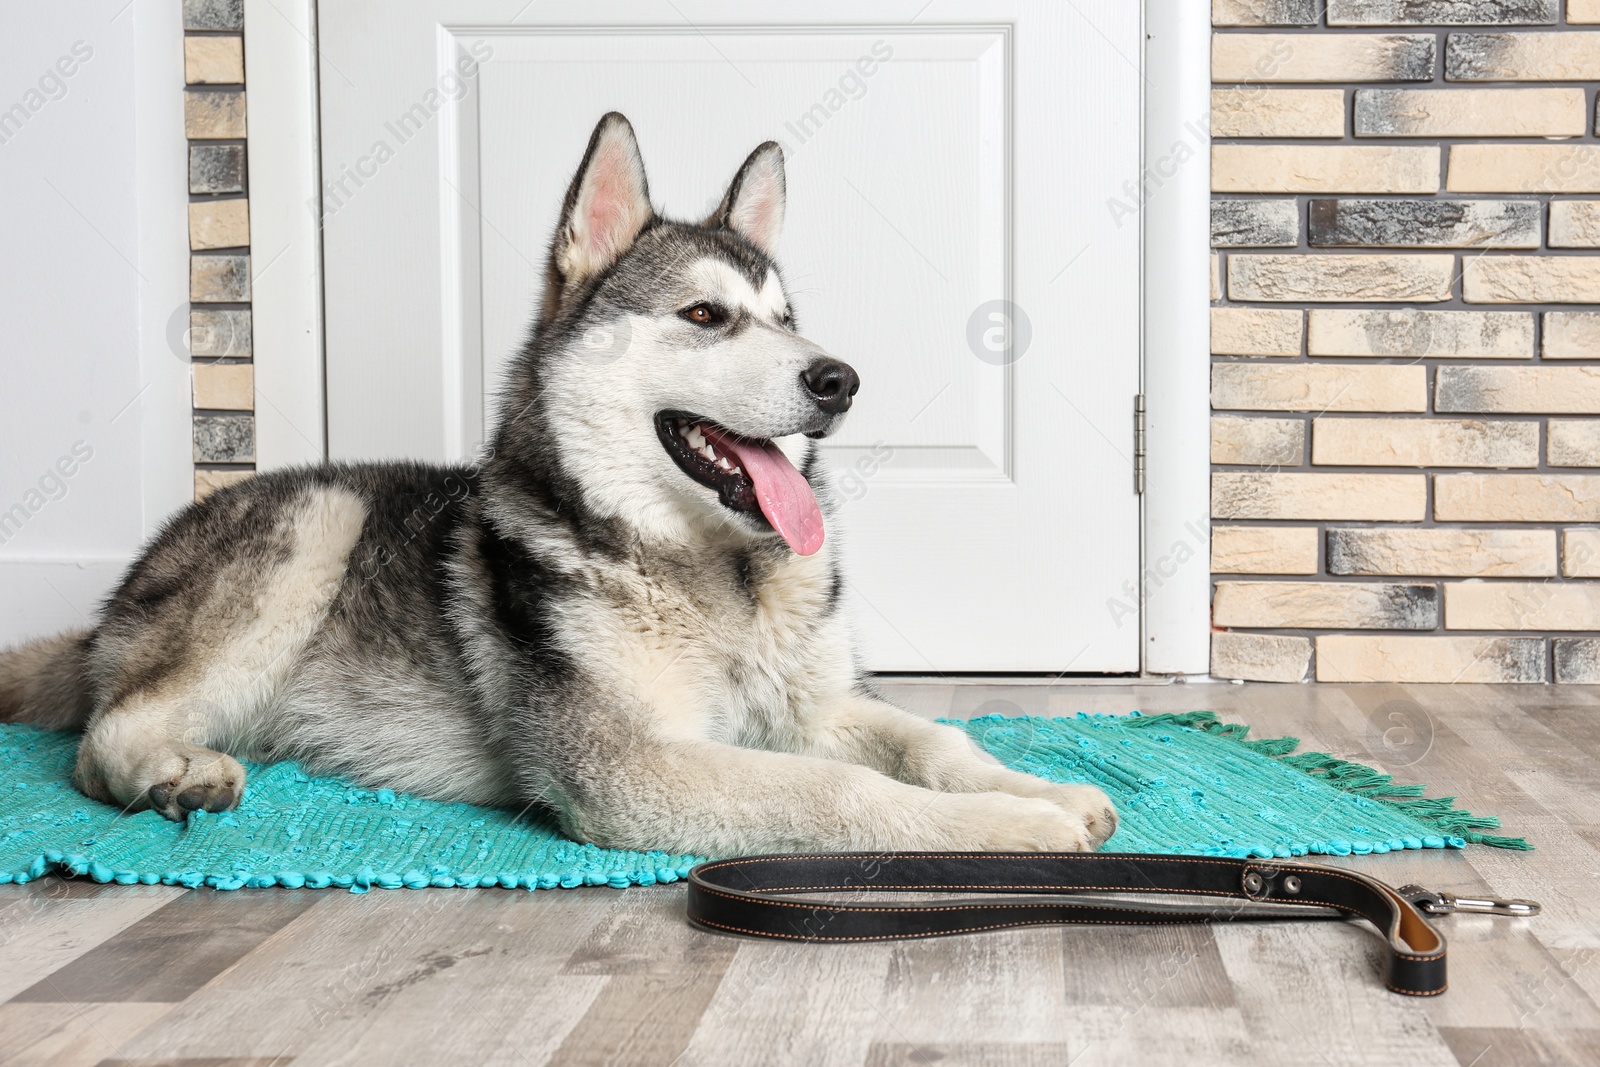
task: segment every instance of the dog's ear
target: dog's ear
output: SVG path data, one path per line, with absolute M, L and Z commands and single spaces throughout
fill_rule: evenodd
M 585 155 L 567 193 L 551 251 L 550 280 L 555 291 L 588 278 L 612 266 L 625 253 L 648 222 L 653 218 L 644 166 L 631 124 L 621 113 L 611 112 L 602 117 L 594 130 Z
M 708 224 L 727 228 L 743 236 L 768 256 L 773 256 L 784 222 L 786 200 L 783 150 L 777 142 L 769 141 L 757 147 L 739 169 L 718 208 L 708 220 Z

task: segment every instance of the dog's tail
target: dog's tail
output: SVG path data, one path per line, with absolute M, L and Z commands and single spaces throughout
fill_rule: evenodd
M 52 729 L 81 729 L 92 711 L 93 699 L 88 670 L 89 647 L 93 631 L 79 630 L 36 641 L 0 653 L 0 723 L 30 723 Z

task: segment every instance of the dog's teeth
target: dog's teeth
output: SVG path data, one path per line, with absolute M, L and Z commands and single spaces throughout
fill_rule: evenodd
M 692 426 L 686 430 L 684 436 L 691 446 L 697 449 L 701 449 L 706 445 L 706 441 L 698 426 Z
M 727 459 L 724 457 L 716 459 L 716 466 L 720 469 L 726 471 L 732 471 L 733 467 Z
M 678 435 L 686 440 L 690 439 L 691 426 L 685 424 L 679 424 L 677 430 Z
M 709 444 L 697 447 L 699 454 L 708 460 L 715 462 L 719 458 Z

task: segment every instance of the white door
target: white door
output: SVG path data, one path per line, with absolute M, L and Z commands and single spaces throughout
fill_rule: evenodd
M 539 0 L 321 0 L 319 18 L 329 452 L 333 459 L 412 457 L 446 461 L 470 456 L 487 434 L 498 378 L 533 317 L 545 250 L 561 199 L 595 121 L 608 109 L 625 112 L 637 130 L 658 210 L 684 218 L 708 213 L 746 153 L 767 138 L 786 146 L 790 208 L 779 256 L 805 333 L 858 370 L 864 384 L 844 433 L 825 443 L 841 498 L 849 588 L 870 666 L 881 671 L 1137 671 L 1138 505 L 1131 468 L 1133 399 L 1139 384 L 1139 224 L 1108 205 L 1140 182 L 1140 5 L 1122 0 L 938 0 L 752 3 L 628 0 L 603 4 Z

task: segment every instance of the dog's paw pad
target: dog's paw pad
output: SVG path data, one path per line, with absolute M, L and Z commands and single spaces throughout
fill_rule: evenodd
M 147 791 L 148 805 L 174 821 L 185 821 L 191 813 L 202 810 L 215 813 L 232 809 L 241 799 L 245 777 L 243 768 L 233 758 L 220 753 L 204 752 L 188 754 L 182 771 L 169 779 L 153 784 Z

